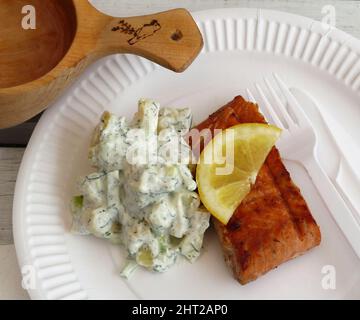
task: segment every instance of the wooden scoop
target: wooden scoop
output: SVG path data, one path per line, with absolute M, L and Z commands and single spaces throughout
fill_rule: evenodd
M 85 0 L 0 0 L 0 128 L 12 126 L 27 120 L 44 109 L 91 63 L 104 56 L 116 53 L 129 53 L 139 55 L 176 72 L 182 72 L 189 66 L 201 50 L 203 43 L 201 34 L 195 22 L 185 9 L 177 9 L 151 15 L 127 18 L 116 18 L 100 13 Z M 29 5 L 36 9 L 36 29 L 24 29 L 23 20 L 31 27 L 31 14 L 22 13 L 23 7 Z

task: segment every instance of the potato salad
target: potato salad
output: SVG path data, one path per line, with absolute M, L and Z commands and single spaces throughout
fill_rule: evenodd
M 164 272 L 176 262 L 179 257 L 183 256 L 192 263 L 200 254 L 204 234 L 209 225 L 210 214 L 200 206 L 199 196 L 195 191 L 197 187 L 192 175 L 190 167 L 193 157 L 191 149 L 184 139 L 184 135 L 189 132 L 192 120 L 191 110 L 187 108 L 183 109 L 161 108 L 156 101 L 141 99 L 139 103 L 138 111 L 131 121 L 106 112 L 102 116 L 100 124 L 96 127 L 89 152 L 89 159 L 96 171 L 78 180 L 79 195 L 72 198 L 71 209 L 73 217 L 72 231 L 77 234 L 86 235 L 91 234 L 97 237 L 107 239 L 113 243 L 124 246 L 129 256 L 121 274 L 127 278 L 138 265 L 156 272 Z

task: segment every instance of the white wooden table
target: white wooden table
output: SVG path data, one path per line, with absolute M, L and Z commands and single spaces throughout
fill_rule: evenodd
M 149 13 L 177 7 L 184 7 L 192 11 L 223 7 L 254 7 L 285 11 L 302 15 L 318 20 L 321 20 L 324 15 L 322 8 L 329 5 L 334 6 L 336 14 L 336 26 L 341 29 L 359 38 L 360 38 L 360 1 L 334 0 L 317 1 L 307 0 L 194 0 L 154 0 L 150 1 L 144 0 L 89 0 L 101 11 L 116 16 L 128 16 Z M 0 145 L 0 299 L 27 299 L 28 295 L 21 287 L 21 274 L 17 263 L 12 234 L 12 204 L 14 187 L 18 170 L 24 150 L 24 148 L 15 148 L 3 147 L 7 144 L 13 144 L 12 131 L 0 131 L 2 135 L 2 144 L 5 136 L 5 144 Z M 26 125 L 23 130 L 25 135 L 29 134 L 29 129 Z

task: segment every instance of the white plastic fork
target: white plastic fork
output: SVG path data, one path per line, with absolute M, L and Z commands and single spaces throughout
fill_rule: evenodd
M 346 237 L 359 258 L 360 258 L 360 226 L 350 210 L 327 174 L 322 167 L 317 157 L 317 136 L 309 120 L 296 99 L 285 84 L 276 73 L 274 78 L 286 102 L 279 95 L 269 80 L 264 79 L 269 95 L 257 82 L 255 85 L 256 89 L 259 94 L 261 102 L 260 107 L 266 109 L 273 120 L 273 124 L 284 130 L 278 145 L 288 160 L 300 162 L 306 169 L 313 183 L 336 222 Z M 248 88 L 247 93 L 251 101 L 255 102 L 254 96 Z

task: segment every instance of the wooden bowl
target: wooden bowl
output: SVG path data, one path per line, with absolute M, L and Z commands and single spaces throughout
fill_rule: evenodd
M 100 13 L 85 0 L 0 0 L 0 129 L 23 122 L 45 109 L 89 64 L 106 55 L 117 53 L 129 53 L 139 55 L 174 71 L 181 72 L 187 68 L 199 53 L 203 45 L 202 36 L 195 22 L 185 9 L 176 9 L 152 15 L 126 18 L 116 18 Z M 35 8 L 36 29 L 24 29 L 22 21 L 26 15 L 21 11 L 27 4 Z

